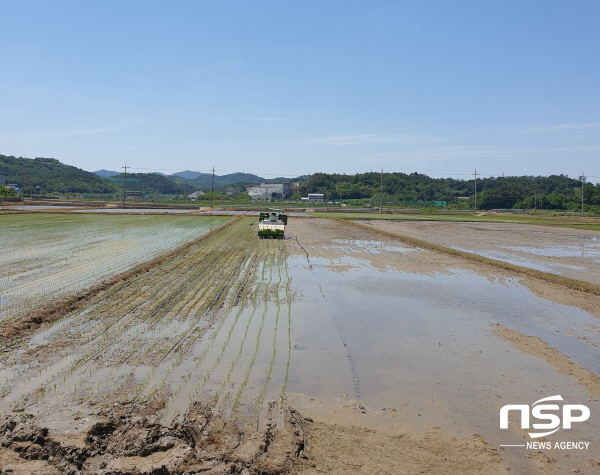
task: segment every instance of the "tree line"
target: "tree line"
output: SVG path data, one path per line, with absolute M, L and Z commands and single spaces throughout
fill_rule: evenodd
M 570 210 L 581 209 L 582 197 L 582 181 L 563 175 L 494 177 L 477 179 L 475 188 L 475 179 L 466 180 L 450 178 L 432 178 L 424 174 L 414 173 L 382 173 L 371 172 L 352 175 L 316 173 L 300 185 L 299 192 L 305 196 L 309 193 L 323 193 L 328 201 L 338 200 L 367 199 L 377 204 L 381 201 L 385 203 L 400 203 L 404 201 L 445 201 L 450 204 L 467 200 L 468 206 L 474 207 L 476 190 L 477 209 L 501 209 L 524 208 L 565 209 Z M 585 183 L 583 187 L 583 198 L 584 206 L 589 209 L 600 208 L 600 185 Z

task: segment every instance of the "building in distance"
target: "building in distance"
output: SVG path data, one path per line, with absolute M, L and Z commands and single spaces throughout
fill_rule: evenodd
M 251 200 L 259 200 L 270 201 L 274 199 L 284 199 L 290 196 L 290 186 L 289 181 L 285 183 L 266 183 L 246 185 L 246 190 Z
M 318 202 L 324 202 L 324 194 L 318 193 L 309 193 L 307 197 L 301 197 L 301 200 L 304 201 L 317 203 Z

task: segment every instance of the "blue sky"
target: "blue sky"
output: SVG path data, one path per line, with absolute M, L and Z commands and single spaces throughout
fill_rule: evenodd
M 352 173 L 379 170 L 463 177 L 476 169 L 484 175 L 558 174 L 600 176 L 600 1 L 527 0 L 299 1 L 47 1 L 0 1 L 0 154 L 52 157 L 87 170 L 120 169 L 126 161 L 136 171 L 218 170 L 289 176 L 319 172 Z

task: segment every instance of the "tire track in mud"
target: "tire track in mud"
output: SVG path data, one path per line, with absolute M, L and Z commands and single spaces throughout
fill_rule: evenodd
M 360 380 L 357 369 L 355 359 L 347 339 L 344 334 L 338 318 L 337 313 L 334 307 L 328 299 L 320 284 L 318 286 L 319 292 L 329 308 L 329 312 L 332 316 L 332 319 L 344 348 L 346 354 L 353 383 L 353 389 L 355 398 L 357 399 L 359 404 L 358 407 L 364 413 L 367 411 L 360 401 L 361 397 Z M 313 266 L 310 262 L 310 258 L 309 254 L 296 237 L 296 242 L 306 254 L 306 258 L 309 265 L 309 269 L 315 276 L 315 280 L 318 281 L 316 273 Z

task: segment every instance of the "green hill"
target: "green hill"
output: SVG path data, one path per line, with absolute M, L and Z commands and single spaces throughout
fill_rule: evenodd
M 19 157 L 0 155 L 0 174 L 5 175 L 7 184 L 16 184 L 26 195 L 37 190 L 47 193 L 114 193 L 119 191 L 115 185 L 90 172 L 72 166 L 66 165 L 53 158 L 36 158 L 32 159 Z
M 449 178 L 432 178 L 424 174 L 414 173 L 409 174 L 396 172 L 383 174 L 371 172 L 351 175 L 316 173 L 301 185 L 299 191 L 304 195 L 311 193 L 323 193 L 326 200 L 340 199 L 344 200 L 370 200 L 373 204 L 384 203 L 394 203 L 424 201 L 441 201 L 452 202 L 458 197 L 468 197 L 468 206 L 473 207 L 475 199 L 475 181 Z M 562 175 L 545 176 L 516 176 L 483 178 L 477 180 L 477 209 L 512 208 L 581 209 L 581 181 Z M 584 202 L 586 206 L 598 207 L 600 203 L 600 184 L 586 183 L 584 189 Z
M 181 183 L 177 183 L 170 178 L 156 173 L 128 173 L 126 177 L 122 174 L 110 177 L 106 177 L 105 180 L 108 181 L 122 189 L 124 180 L 127 191 L 140 191 L 146 194 L 177 195 L 188 194 L 196 191 L 196 187 L 185 182 Z
M 214 186 L 215 190 L 221 190 L 227 187 L 232 186 L 237 188 L 243 190 L 246 184 L 256 184 L 266 182 L 276 183 L 298 181 L 308 179 L 308 176 L 293 178 L 287 178 L 281 177 L 269 179 L 252 174 L 239 172 L 226 175 L 214 175 Z M 176 176 L 171 175 L 170 178 L 174 181 L 181 184 L 185 183 L 193 186 L 202 191 L 210 191 L 212 180 L 212 174 L 203 174 L 191 180 Z

